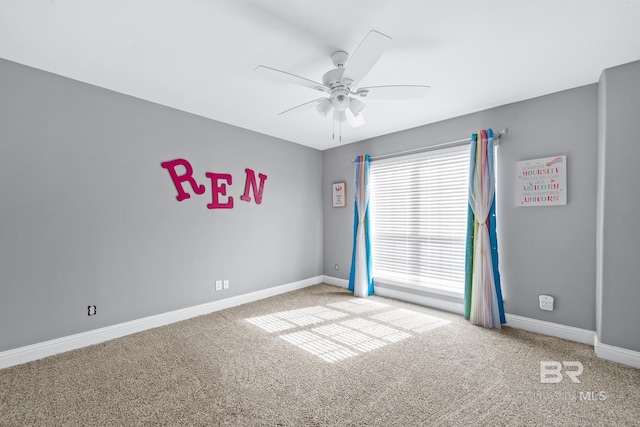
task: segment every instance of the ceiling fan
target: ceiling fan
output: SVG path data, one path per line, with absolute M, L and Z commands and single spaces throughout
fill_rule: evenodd
M 427 92 L 430 87 L 422 85 L 393 85 L 362 87 L 358 87 L 358 83 L 375 65 L 391 42 L 392 38 L 372 29 L 360 43 L 350 58 L 347 52 L 341 50 L 334 52 L 331 56 L 335 68 L 324 74 L 321 83 L 284 71 L 261 65 L 257 66 L 255 71 L 272 78 L 327 93 L 327 96 L 309 101 L 281 112 L 279 115 L 302 111 L 315 107 L 320 114 L 325 117 L 333 115 L 333 122 L 341 124 L 345 121 L 353 127 L 358 127 L 365 123 L 362 111 L 366 104 L 359 99 L 416 99 L 425 97 Z

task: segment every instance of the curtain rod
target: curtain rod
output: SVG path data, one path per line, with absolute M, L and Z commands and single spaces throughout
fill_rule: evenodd
M 430 151 L 432 150 L 463 145 L 466 143 L 470 143 L 470 138 L 462 139 L 441 143 L 435 145 L 395 152 L 373 156 L 369 157 L 371 161 L 417 153 Z M 494 140 L 498 140 L 504 135 L 508 134 L 508 128 L 501 129 L 501 131 L 494 133 Z M 350 162 L 355 163 L 355 158 L 352 158 Z

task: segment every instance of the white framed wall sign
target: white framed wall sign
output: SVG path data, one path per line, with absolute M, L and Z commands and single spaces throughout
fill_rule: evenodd
M 346 207 L 346 182 L 342 182 L 332 183 L 332 195 L 333 201 L 332 206 L 335 208 L 339 208 Z
M 517 172 L 516 205 L 520 207 L 566 205 L 567 203 L 567 195 L 566 172 L 567 160 L 566 155 L 536 159 L 521 161 L 517 162 Z

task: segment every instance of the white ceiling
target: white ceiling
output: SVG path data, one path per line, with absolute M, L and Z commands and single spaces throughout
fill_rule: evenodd
M 325 149 L 529 98 L 597 82 L 603 69 L 640 59 L 640 1 L 632 0 L 281 0 L 1 0 L 0 5 L 0 57 L 77 80 L 318 149 Z M 360 82 L 360 86 L 399 84 L 426 84 L 432 86 L 427 99 L 396 101 L 368 100 L 363 113 L 368 123 L 358 128 L 342 127 L 342 141 L 332 139 L 332 120 L 323 118 L 313 109 L 288 116 L 277 116 L 280 111 L 320 97 L 319 93 L 307 88 L 264 80 L 254 69 L 261 64 L 320 81 L 324 73 L 333 67 L 330 56 L 335 50 L 353 51 L 371 28 L 390 36 L 394 40 L 370 73 Z

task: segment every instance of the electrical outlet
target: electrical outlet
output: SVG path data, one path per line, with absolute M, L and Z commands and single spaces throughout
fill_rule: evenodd
M 217 292 L 218 291 L 222 290 L 222 285 L 223 287 L 222 280 L 216 280 L 215 284 L 215 288 Z
M 339 270 L 339 265 L 337 264 L 335 264 L 335 270 Z
M 223 289 L 228 289 L 229 287 L 229 280 L 227 279 L 226 278 L 223 282 Z
M 88 316 L 92 316 L 96 314 L 97 314 L 97 310 L 96 305 L 89 305 L 88 308 Z
M 554 307 L 554 299 L 552 296 L 546 295 L 540 295 L 539 298 L 539 303 L 540 309 L 547 311 L 553 311 Z

